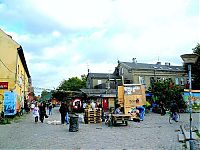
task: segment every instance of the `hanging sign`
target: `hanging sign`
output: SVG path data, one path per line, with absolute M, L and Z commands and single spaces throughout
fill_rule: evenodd
M 0 82 L 0 89 L 8 89 L 8 82 Z

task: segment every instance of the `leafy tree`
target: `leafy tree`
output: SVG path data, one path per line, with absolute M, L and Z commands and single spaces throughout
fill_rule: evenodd
M 80 90 L 81 88 L 85 88 L 86 86 L 86 76 L 84 75 L 82 75 L 80 80 L 78 77 L 74 77 L 70 78 L 67 80 L 63 80 L 57 89 L 57 90 L 52 91 L 52 95 L 53 97 L 58 99 L 60 101 L 66 101 L 70 100 L 70 98 L 74 97 L 78 97 L 82 96 Z
M 41 96 L 40 100 L 42 101 L 46 101 L 50 100 L 52 96 L 51 92 L 49 92 L 45 90 L 43 90 L 41 94 Z
M 192 89 L 200 90 L 200 56 L 199 57 L 197 61 L 193 66 L 192 64 L 192 75 L 194 78 L 192 82 Z M 196 47 L 192 49 L 193 51 L 193 53 L 195 53 L 199 55 L 200 55 L 200 48 L 200 44 L 198 43 Z
M 48 95 L 49 92 L 45 90 L 44 89 L 41 93 L 41 97 L 46 97 L 44 96 Z
M 69 78 L 68 80 L 63 80 L 58 88 L 59 90 L 72 91 L 80 91 L 80 89 L 85 87 L 86 81 L 83 77 L 83 80 L 78 78 L 79 77 L 71 77 L 73 78 Z
M 151 88 L 150 86 L 149 91 L 153 93 L 155 98 L 156 96 L 158 100 L 157 103 L 159 103 L 161 101 L 165 104 L 166 108 L 170 108 L 170 106 L 173 100 L 175 100 L 179 107 L 180 108 L 185 108 L 185 103 L 182 96 L 183 88 L 180 87 L 175 85 L 174 84 L 171 80 L 167 79 L 166 80 L 157 82 L 153 82 Z

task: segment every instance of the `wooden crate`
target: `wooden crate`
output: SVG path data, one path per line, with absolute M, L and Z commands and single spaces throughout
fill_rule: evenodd
M 98 123 L 102 123 L 102 119 L 98 119 L 100 120 L 85 120 L 85 124 L 90 124 L 91 123 L 95 124 Z
M 85 112 L 85 114 L 84 119 L 86 124 L 91 123 L 101 123 L 102 121 L 101 117 L 102 115 L 102 110 L 101 109 L 97 109 L 91 110 L 86 109 Z

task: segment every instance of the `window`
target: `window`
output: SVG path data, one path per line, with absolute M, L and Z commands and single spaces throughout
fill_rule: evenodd
M 150 77 L 150 83 L 151 85 L 154 81 L 154 77 Z
M 124 72 L 123 68 L 120 68 L 120 72 L 119 75 L 123 75 L 124 73 Z
M 178 85 L 179 85 L 179 80 L 177 76 L 175 79 L 175 84 Z
M 184 85 L 184 78 L 180 78 L 180 84 L 183 85 Z
M 99 79 L 97 84 L 100 85 L 102 83 L 101 79 L 100 81 Z
M 143 76 L 139 76 L 139 83 L 141 84 L 145 84 L 145 80 Z

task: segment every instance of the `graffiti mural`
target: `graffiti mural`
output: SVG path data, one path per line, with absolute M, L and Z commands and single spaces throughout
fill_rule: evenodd
M 16 113 L 16 93 L 14 92 L 6 91 L 8 92 L 4 92 L 4 111 L 5 115 L 15 115 Z
M 183 95 L 184 100 L 189 106 L 189 100 L 190 98 L 192 102 L 192 106 L 193 110 L 197 110 L 196 111 L 200 112 L 200 90 L 194 90 L 196 91 L 192 91 L 192 96 L 190 96 L 189 92 L 185 91 Z

